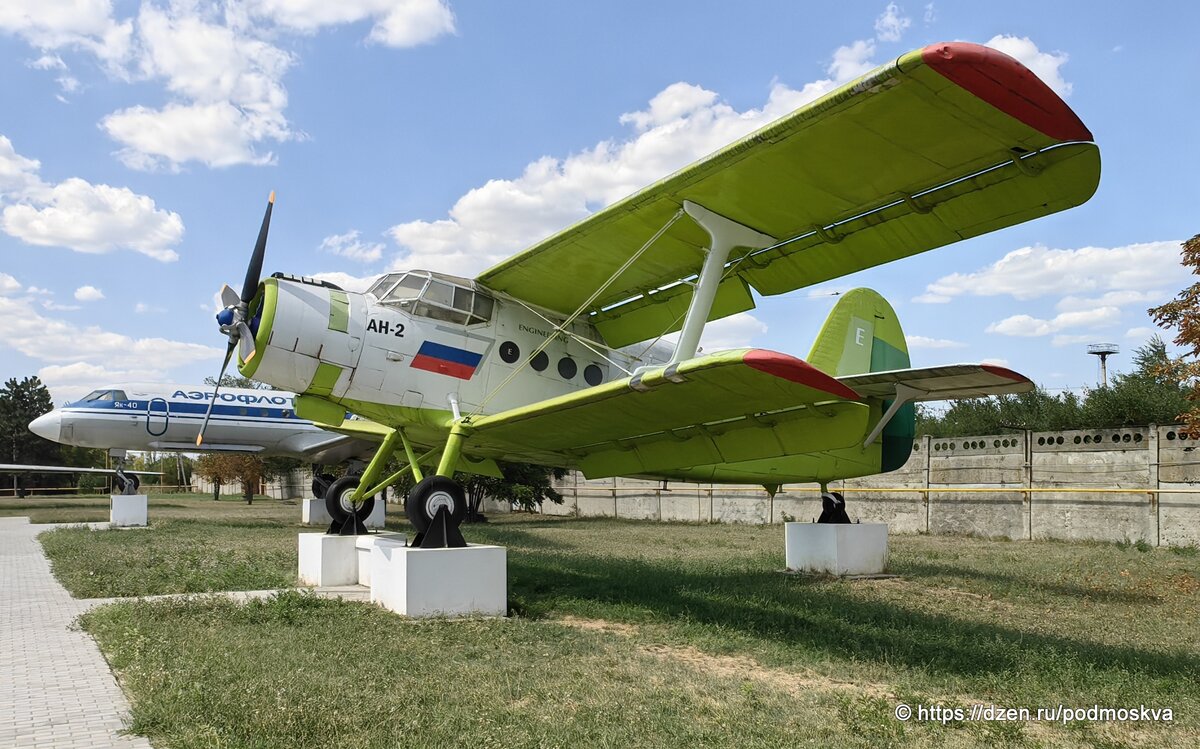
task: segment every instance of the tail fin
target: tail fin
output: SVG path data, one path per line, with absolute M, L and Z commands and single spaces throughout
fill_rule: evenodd
M 872 372 L 908 369 L 911 365 L 904 334 L 894 310 L 883 297 L 871 289 L 857 288 L 844 294 L 831 312 L 815 341 L 808 358 L 809 363 L 822 371 L 835 377 Z M 915 408 L 911 402 L 902 407 L 882 432 L 881 470 L 886 472 L 901 467 L 909 457 L 915 432 Z M 880 407 L 885 410 L 891 403 L 885 400 Z

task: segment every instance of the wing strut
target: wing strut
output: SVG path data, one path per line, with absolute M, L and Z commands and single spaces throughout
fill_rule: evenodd
M 726 218 L 691 201 L 684 200 L 684 211 L 710 235 L 710 244 L 685 317 L 678 343 L 669 365 L 676 365 L 695 356 L 701 335 L 715 298 L 718 286 L 722 279 L 729 254 L 736 247 L 745 247 L 756 251 L 777 244 L 777 239 Z
M 863 449 L 867 448 L 879 435 L 899 410 L 907 403 L 927 394 L 927 391 L 921 390 L 902 383 L 896 383 L 896 397 L 875 427 L 863 442 Z

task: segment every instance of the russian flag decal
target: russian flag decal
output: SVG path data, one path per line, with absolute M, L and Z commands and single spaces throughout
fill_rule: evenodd
M 446 375 L 466 380 L 470 379 L 482 358 L 482 354 L 426 340 L 421 345 L 410 366 L 414 368 Z

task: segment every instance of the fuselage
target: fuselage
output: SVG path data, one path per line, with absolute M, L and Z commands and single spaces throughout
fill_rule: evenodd
M 59 443 L 90 448 L 137 450 L 175 450 L 196 452 L 196 436 L 215 389 L 210 385 L 124 384 L 98 389 L 79 400 L 65 405 L 33 421 L 29 427 L 35 434 Z M 313 459 L 314 450 L 337 437 L 296 416 L 293 409 L 293 393 L 283 391 L 223 388 L 217 393 L 205 439 L 204 451 L 235 451 Z

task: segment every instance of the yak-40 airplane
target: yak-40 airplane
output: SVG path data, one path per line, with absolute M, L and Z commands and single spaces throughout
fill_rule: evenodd
M 324 431 L 294 414 L 293 393 L 275 390 L 225 389 L 218 393 L 211 385 L 121 384 L 97 389 L 82 398 L 40 416 L 29 424 L 30 432 L 60 444 L 120 451 L 197 451 L 194 435 L 206 415 L 211 419 L 203 452 L 244 452 L 267 456 L 288 456 L 327 466 L 372 455 L 374 448 L 370 442 Z M 119 461 L 116 469 L 75 469 L 64 466 L 0 466 L 0 473 L 6 468 L 28 472 L 56 471 L 117 473 L 117 489 L 124 491 L 128 482 L 132 491 L 138 488 L 137 472 L 129 471 Z M 334 477 L 314 471 L 314 492 L 321 496 Z
M 386 274 L 363 293 L 349 293 L 329 283 L 277 274 L 259 283 L 274 195 L 269 201 L 240 295 L 224 286 L 218 323 L 230 340 L 222 372 L 236 349 L 241 374 L 296 392 L 295 413 L 326 429 L 380 444 L 362 475 L 343 477 L 329 487 L 325 502 L 345 533 L 362 532 L 357 513 L 343 512 L 411 472 L 416 482 L 405 505 L 422 546 L 460 545 L 465 501 L 453 472 L 496 473 L 498 459 L 577 468 L 589 477 L 632 475 L 695 481 L 758 483 L 773 491 L 788 482 L 819 482 L 826 494 L 828 481 L 895 470 L 910 454 L 914 432 L 913 402 L 1023 391 L 1033 386 L 1023 375 L 985 364 L 912 369 L 900 325 L 889 303 L 870 289 L 850 291 L 835 306 L 806 361 L 775 351 L 747 349 L 697 354 L 705 323 L 755 307 L 751 288 L 764 295 L 782 294 L 1079 205 L 1099 186 L 1100 156 L 1089 130 L 1060 98 L 1019 62 L 995 50 L 968 43 L 941 43 L 910 52 L 469 279 L 420 270 Z M 642 342 L 676 331 L 679 339 L 667 356 Z M 405 467 L 384 477 L 384 464 L 401 449 Z

